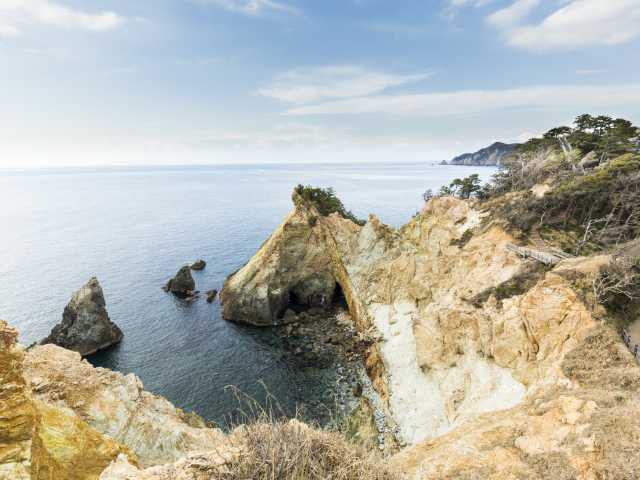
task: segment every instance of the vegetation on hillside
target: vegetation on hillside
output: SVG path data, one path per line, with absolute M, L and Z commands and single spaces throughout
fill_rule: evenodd
M 608 312 L 623 326 L 640 316 L 640 129 L 627 120 L 586 114 L 578 117 L 572 126 L 560 126 L 523 144 L 508 158 L 489 183 L 481 186 L 477 175 L 455 180 L 448 186 L 443 187 L 437 195 L 478 199 L 480 207 L 498 213 L 493 217 L 503 221 L 516 232 L 539 237 L 552 248 L 558 248 L 576 256 L 602 252 L 614 254 L 613 261 L 601 269 L 600 274 L 583 286 L 594 301 L 606 307 Z M 520 285 L 502 284 L 495 294 L 508 295 Z M 426 201 L 435 195 L 430 190 L 423 195 Z
M 592 283 L 593 294 L 598 303 L 605 306 L 609 312 L 615 316 L 621 325 L 627 325 L 639 317 L 640 313 L 640 258 L 620 256 L 601 269 L 600 273 Z
M 295 188 L 295 192 L 304 200 L 313 204 L 314 206 L 322 216 L 327 216 L 336 213 L 342 217 L 350 220 L 359 225 L 365 225 L 365 221 L 355 216 L 351 211 L 346 209 L 341 200 L 335 194 L 333 188 L 319 188 L 308 185 L 304 186 L 300 184 Z
M 572 127 L 564 126 L 553 128 L 541 137 L 532 139 L 520 146 L 504 163 L 500 170 L 489 183 L 481 186 L 477 175 L 455 180 L 447 187 L 443 187 L 438 195 L 452 195 L 462 198 L 477 198 L 492 208 L 499 208 L 512 227 L 527 233 L 535 229 L 539 233 L 563 238 L 562 248 L 576 254 L 608 249 L 637 238 L 640 231 L 640 129 L 627 120 L 585 114 L 577 117 Z M 530 189 L 537 185 L 544 185 L 548 192 L 542 196 L 533 194 Z M 425 200 L 434 195 L 430 192 L 425 192 Z

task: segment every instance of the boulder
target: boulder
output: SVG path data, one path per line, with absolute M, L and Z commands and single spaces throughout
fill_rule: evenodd
M 62 321 L 53 328 L 49 336 L 42 340 L 41 344 L 55 344 L 64 348 L 78 352 L 83 356 L 89 355 L 118 343 L 122 340 L 123 334 L 119 327 L 111 321 L 107 312 L 103 291 L 97 279 L 93 277 L 79 290 L 75 293 L 64 310 Z
M 584 156 L 578 165 L 583 169 L 588 169 L 596 167 L 600 164 L 600 157 L 593 151 Z
M 206 266 L 206 262 L 204 260 L 200 259 L 198 260 L 192 264 L 190 268 L 195 271 L 200 271 L 204 270 Z
M 217 296 L 218 291 L 214 289 L 213 289 L 206 292 L 206 299 L 208 303 L 213 303 L 215 300 Z
M 181 296 L 190 296 L 195 290 L 195 282 L 192 276 L 191 271 L 189 266 L 183 266 L 177 273 L 174 278 L 170 279 L 167 283 L 164 288 L 165 291 Z

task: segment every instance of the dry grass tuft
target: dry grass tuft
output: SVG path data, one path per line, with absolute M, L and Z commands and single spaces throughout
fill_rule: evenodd
M 327 430 L 308 425 L 297 420 L 286 419 L 279 415 L 274 415 L 274 408 L 263 408 L 253 400 L 236 392 L 241 406 L 242 424 L 237 426 L 229 436 L 229 441 L 235 451 L 242 452 L 225 463 L 224 468 L 214 474 L 217 480 L 354 480 L 358 479 L 383 480 L 401 480 L 400 476 L 387 467 L 380 453 L 376 451 L 369 451 L 347 440 L 341 432 Z
M 375 453 L 365 451 L 345 439 L 341 434 L 312 428 L 296 420 L 279 420 L 273 421 L 264 420 L 239 427 L 231 434 L 232 442 L 241 447 L 242 453 L 225 465 L 225 471 L 218 475 L 219 480 L 273 480 L 277 479 L 296 480 L 353 480 L 357 479 L 388 480 L 401 479 L 386 467 L 382 458 Z

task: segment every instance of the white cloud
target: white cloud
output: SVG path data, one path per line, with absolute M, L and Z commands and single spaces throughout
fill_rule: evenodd
M 124 22 L 124 18 L 113 12 L 90 13 L 61 5 L 48 0 L 0 0 L 0 17 L 2 21 L 0 28 L 0 37 L 17 36 L 21 34 L 25 28 L 31 25 L 44 25 L 68 28 L 74 28 L 98 32 L 110 30 L 119 26 Z
M 508 43 L 513 46 L 534 51 L 571 50 L 596 46 L 609 46 L 625 43 L 640 36 L 640 0 L 571 0 L 538 23 L 522 23 L 537 5 L 536 0 L 515 0 L 511 6 L 493 13 L 488 17 L 488 21 L 501 29 Z
M 470 90 L 420 94 L 381 95 L 332 101 L 295 107 L 288 110 L 286 115 L 358 114 L 381 114 L 414 115 L 429 117 L 448 115 L 461 115 L 476 114 L 507 109 L 516 109 L 525 110 L 530 109 L 561 110 L 565 109 L 585 111 L 616 107 L 640 107 L 640 84 L 612 85 L 588 86 L 573 85 L 555 86 L 538 86 L 499 90 Z
M 12 37 L 16 37 L 20 35 L 21 31 L 16 27 L 12 25 L 0 25 L 0 38 L 5 37 L 5 38 Z
M 598 75 L 606 73 L 606 70 L 598 69 L 579 69 L 575 71 L 576 74 L 582 76 L 587 76 Z
M 494 0 L 448 0 L 448 5 L 451 7 L 461 7 L 468 6 L 481 7 L 488 4 Z
M 331 143 L 336 144 L 348 142 L 352 135 L 349 131 L 334 129 L 323 126 L 298 123 L 284 123 L 271 128 L 254 131 L 201 131 L 193 132 L 182 142 L 190 145 L 201 146 L 219 145 L 224 146 L 260 146 L 289 147 L 299 145 L 323 145 Z
M 279 75 L 272 84 L 257 90 L 258 94 L 266 97 L 273 98 L 286 103 L 302 104 L 332 99 L 359 97 L 378 93 L 388 88 L 424 80 L 430 77 L 430 73 L 399 75 L 373 71 L 351 65 L 339 65 L 293 70 Z
M 278 12 L 292 14 L 298 14 L 299 10 L 286 4 L 270 0 L 204 0 L 206 3 L 213 4 L 230 11 L 252 16 L 258 16 L 265 13 L 272 12 Z
M 500 28 L 507 28 L 517 24 L 523 20 L 539 5 L 541 0 L 516 0 L 509 6 L 493 13 L 487 17 L 488 22 Z

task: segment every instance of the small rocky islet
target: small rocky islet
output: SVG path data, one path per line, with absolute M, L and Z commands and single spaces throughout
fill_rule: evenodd
M 191 272 L 191 268 L 187 265 L 180 268 L 176 275 L 167 282 L 163 288 L 165 292 L 171 293 L 177 296 L 186 297 L 194 296 L 196 292 L 196 285 Z
M 110 319 L 106 309 L 106 304 L 102 288 L 97 278 L 93 277 L 80 289 L 75 293 L 64 310 L 62 321 L 52 329 L 51 333 L 40 343 L 44 345 L 52 343 L 64 348 L 78 352 L 83 356 L 87 356 L 112 346 L 120 342 L 124 336 L 120 328 L 114 323 Z
M 206 261 L 202 259 L 199 259 L 190 266 L 191 270 L 197 271 L 201 271 L 205 269 L 206 265 Z

